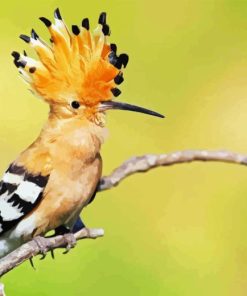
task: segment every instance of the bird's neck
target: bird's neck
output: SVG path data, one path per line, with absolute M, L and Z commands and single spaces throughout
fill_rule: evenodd
M 104 141 L 107 133 L 107 129 L 101 126 L 96 124 L 85 117 L 81 117 L 61 118 L 57 116 L 53 113 L 51 113 L 39 136 L 38 140 L 42 142 L 43 141 L 47 142 L 47 139 L 54 141 L 62 141 L 66 140 L 66 141 L 70 140 L 71 145 L 75 147 L 75 148 L 85 146 L 86 142 L 93 138 L 95 142 L 95 146 L 97 146 L 99 150 L 101 145 Z
M 84 118 L 69 118 L 63 119 L 51 114 L 50 115 L 47 122 L 43 128 L 39 136 L 34 143 L 23 152 L 17 160 L 19 164 L 25 163 L 29 170 L 34 173 L 39 171 L 44 175 L 49 174 L 55 163 L 66 163 L 80 160 L 79 161 L 86 164 L 94 161 L 94 159 L 98 157 L 102 143 L 103 143 L 107 133 L 106 129 L 99 126 L 91 122 Z

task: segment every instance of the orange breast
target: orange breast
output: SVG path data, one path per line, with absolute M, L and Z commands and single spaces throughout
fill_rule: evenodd
M 93 194 L 100 179 L 102 170 L 102 162 L 99 155 L 94 161 L 86 166 L 81 167 L 77 172 L 69 172 L 66 176 L 59 171 L 52 171 L 43 199 L 37 209 L 35 214 L 37 218 L 39 227 L 34 235 L 44 233 L 61 225 L 66 225 L 71 226 L 76 219 L 83 207 L 86 206 Z M 78 163 L 78 168 L 80 167 Z
M 62 123 L 59 121 L 52 130 L 48 127 L 35 143 L 26 150 L 16 161 L 26 167 L 30 173 L 34 173 L 38 171 L 43 173 L 46 167 L 45 172 L 49 172 L 49 179 L 44 192 L 42 200 L 35 210 L 29 215 L 35 215 L 35 218 L 37 227 L 33 235 L 43 234 L 61 225 L 66 225 L 71 226 L 84 206 L 88 203 L 93 194 L 100 179 L 102 171 L 102 160 L 99 152 L 102 143 L 101 138 L 101 132 L 103 132 L 102 127 L 96 127 L 90 123 L 80 122 L 77 120 L 69 120 Z

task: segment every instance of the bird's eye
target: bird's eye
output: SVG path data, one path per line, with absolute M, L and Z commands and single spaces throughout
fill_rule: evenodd
M 72 108 L 77 109 L 80 107 L 80 103 L 77 101 L 73 101 L 71 104 Z

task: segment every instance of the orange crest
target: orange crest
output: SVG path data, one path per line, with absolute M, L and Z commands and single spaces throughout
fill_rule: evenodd
M 107 43 L 107 37 L 110 33 L 109 27 L 106 23 L 106 13 L 101 13 L 98 26 L 92 34 L 89 30 L 89 20 L 84 18 L 80 27 L 73 25 L 71 34 L 64 22 L 58 9 L 54 12 L 55 18 L 55 23 L 53 24 L 47 19 L 43 17 L 39 18 L 48 28 L 51 35 L 51 45 L 49 45 L 39 37 L 33 29 L 31 32 L 31 37 L 24 35 L 20 35 L 20 38 L 33 47 L 39 57 L 39 61 L 27 56 L 25 50 L 23 55 L 13 51 L 14 62 L 23 78 L 31 87 L 33 92 L 44 98 L 48 103 L 55 104 L 63 104 L 68 102 L 68 100 L 75 99 L 87 106 L 94 106 L 100 102 L 110 100 L 112 95 L 116 96 L 120 94 L 120 90 L 115 85 L 122 83 L 123 79 L 121 68 L 126 66 L 128 62 L 128 57 L 125 53 L 117 56 L 116 51 L 116 45 Z

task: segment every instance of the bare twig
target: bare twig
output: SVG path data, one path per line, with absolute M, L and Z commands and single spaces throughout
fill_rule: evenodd
M 146 172 L 154 168 L 162 166 L 169 166 L 175 164 L 197 161 L 214 161 L 237 164 L 247 165 L 247 155 L 244 155 L 228 151 L 218 151 L 196 150 L 190 150 L 186 151 L 182 151 L 158 155 L 150 154 L 132 158 L 123 163 L 122 165 L 113 171 L 111 175 L 102 178 L 98 191 L 106 190 L 118 185 L 122 180 L 129 176 L 138 172 Z M 24 244 L 20 247 L 0 260 L 0 277 L 25 261 L 32 258 L 34 256 L 42 253 L 37 243 L 33 240 Z M 74 235 L 76 240 L 87 238 L 96 238 L 104 235 L 103 229 L 88 229 L 84 228 Z M 47 251 L 58 248 L 65 247 L 65 237 L 60 235 L 52 238 L 46 238 L 46 247 Z
M 237 164 L 247 165 L 247 155 L 244 155 L 228 151 L 218 151 L 196 150 L 186 150 L 184 151 L 173 152 L 168 154 L 149 154 L 132 158 L 126 161 L 120 166 L 116 169 L 108 176 L 102 178 L 98 191 L 108 190 L 116 186 L 124 179 L 129 176 L 138 172 L 146 172 L 154 168 L 162 166 L 171 166 L 171 165 L 189 162 L 196 161 L 214 161 Z

